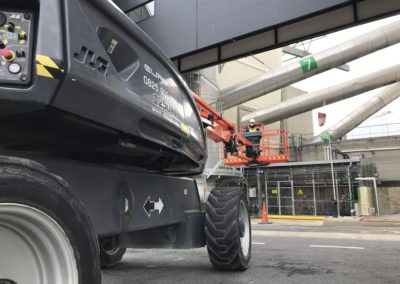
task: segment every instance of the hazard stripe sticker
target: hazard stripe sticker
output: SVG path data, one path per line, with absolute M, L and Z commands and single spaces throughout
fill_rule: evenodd
M 38 54 L 37 56 L 36 54 L 36 67 L 37 75 L 40 76 L 55 79 L 60 79 L 64 71 L 62 62 L 58 61 L 47 56 Z

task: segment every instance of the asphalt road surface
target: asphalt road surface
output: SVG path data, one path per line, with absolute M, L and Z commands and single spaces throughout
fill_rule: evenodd
M 253 238 L 251 267 L 246 272 L 223 272 L 214 270 L 209 262 L 206 248 L 186 250 L 128 250 L 120 264 L 111 269 L 103 271 L 103 284 L 144 283 L 294 283 L 400 283 L 400 228 L 344 227 L 301 227 L 270 225 L 253 225 Z

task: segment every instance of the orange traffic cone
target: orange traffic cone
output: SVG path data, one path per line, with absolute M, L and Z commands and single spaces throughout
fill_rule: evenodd
M 271 224 L 271 222 L 269 222 L 268 217 L 266 206 L 266 202 L 264 201 L 262 205 L 262 221 L 258 224 Z

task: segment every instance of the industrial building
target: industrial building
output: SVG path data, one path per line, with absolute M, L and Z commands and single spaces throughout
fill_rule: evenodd
M 394 86 L 392 90 L 383 91 L 381 95 L 377 95 L 364 105 L 354 105 L 355 113 L 323 132 L 314 127 L 316 118 L 313 109 L 367 92 L 397 81 L 397 66 L 368 75 L 310 94 L 291 85 L 297 81 L 335 67 L 351 79 L 351 65 L 345 63 L 398 43 L 398 20 L 381 28 L 362 34 L 348 41 L 312 55 L 318 63 L 318 70 L 295 71 L 302 57 L 307 57 L 314 40 L 288 45 L 276 43 L 280 48 L 261 53 L 252 53 L 253 45 L 274 47 L 272 42 L 260 41 L 261 37 L 268 38 L 268 32 L 243 39 L 243 46 L 237 38 L 229 44 L 223 43 L 218 48 L 221 57 L 213 58 L 213 48 L 193 49 L 188 53 L 171 49 L 172 45 L 184 49 L 190 45 L 171 41 L 154 29 L 157 25 L 157 17 L 164 18 L 180 14 L 163 6 L 158 15 L 138 24 L 159 42 L 174 59 L 191 89 L 204 98 L 228 119 L 238 125 L 252 117 L 261 122 L 269 129 L 286 129 L 289 134 L 291 155 L 288 163 L 257 167 L 230 167 L 223 164 L 223 150 L 219 144 L 208 141 L 209 157 L 204 175 L 197 178 L 200 193 L 204 198 L 218 184 L 246 183 L 251 193 L 249 198 L 257 209 L 253 213 L 260 214 L 262 200 L 266 200 L 269 214 L 347 216 L 360 214 L 357 189 L 366 187 L 373 204 L 367 204 L 373 214 L 391 214 L 400 212 L 400 162 L 400 152 L 397 146 L 397 136 L 388 134 L 383 137 L 351 139 L 352 130 L 399 96 L 398 87 Z M 373 13 L 364 9 L 376 9 L 376 5 L 367 8 L 367 2 L 356 7 L 360 10 L 360 16 Z M 211 26 L 206 27 L 223 37 L 235 31 L 228 29 L 223 31 Z M 289 185 L 290 192 L 277 194 L 277 183 Z M 235 53 L 246 55 L 235 60 L 225 59 L 236 57 Z M 299 186 L 305 194 L 301 196 L 295 194 Z M 203 6 L 199 6 L 198 17 L 202 17 Z M 170 22 L 172 27 L 181 20 L 176 19 Z M 211 64 L 215 66 L 203 69 L 198 67 Z M 284 62 L 288 55 L 293 57 L 290 62 Z M 281 180 L 271 176 L 289 176 Z M 328 132 L 328 140 L 320 138 Z M 287 32 L 282 28 L 277 32 Z M 283 39 L 288 35 L 277 36 Z M 257 173 L 262 172 L 261 178 Z
M 329 129 L 333 140 L 324 142 L 314 130 L 311 110 L 285 118 L 285 110 L 278 110 L 281 120 L 266 124 L 269 129 L 284 128 L 288 131 L 291 144 L 291 157 L 288 163 L 255 168 L 253 167 L 233 168 L 222 165 L 222 146 L 209 141 L 209 157 L 205 176 L 199 178 L 200 192 L 205 195 L 216 186 L 216 182 L 233 184 L 237 180 L 243 182 L 243 177 L 251 193 L 250 197 L 254 215 L 260 215 L 259 196 L 267 202 L 268 213 L 274 215 L 309 215 L 332 216 L 352 216 L 360 214 L 357 191 L 359 187 L 366 187 L 369 192 L 375 189 L 372 180 L 366 181 L 356 180 L 362 177 L 374 178 L 377 182 L 377 195 L 379 202 L 370 205 L 372 210 L 369 214 L 376 214 L 379 206 L 379 214 L 392 214 L 400 212 L 400 183 L 398 173 L 400 169 L 397 136 L 354 139 L 341 138 L 374 113 L 373 109 L 380 110 L 378 101 L 388 103 L 400 96 L 397 90 L 389 94 L 390 98 L 370 100 L 368 106 L 357 106 L 358 111 L 334 127 L 348 126 L 344 131 Z M 282 48 L 273 51 L 260 54 L 255 57 L 248 57 L 196 72 L 190 72 L 184 77 L 188 79 L 189 86 L 218 108 L 221 104 L 217 97 L 221 90 L 269 72 L 268 68 L 279 68 L 282 63 Z M 281 105 L 285 101 L 306 93 L 294 87 L 288 86 L 283 88 L 223 111 L 225 116 L 239 125 L 242 117 L 258 110 Z M 286 184 L 286 193 L 279 192 L 285 188 L 282 184 Z M 285 176 L 281 180 L 276 176 Z M 352 121 L 349 127 L 347 121 Z M 374 201 L 376 195 L 371 195 Z M 296 193 L 301 189 L 301 194 Z M 262 175 L 258 176 L 260 170 Z

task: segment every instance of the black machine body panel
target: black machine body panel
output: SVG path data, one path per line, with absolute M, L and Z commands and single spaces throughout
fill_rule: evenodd
M 29 153 L 24 153 L 23 157 L 37 162 L 46 167 L 47 171 L 60 177 L 68 184 L 71 191 L 79 200 L 83 202 L 90 217 L 96 233 L 100 237 L 119 236 L 122 247 L 138 247 L 147 248 L 166 247 L 183 248 L 200 247 L 205 245 L 204 234 L 204 213 L 202 209 L 197 184 L 193 178 L 173 177 L 148 173 L 141 169 L 134 169 L 113 165 L 99 165 L 73 160 L 50 157 Z M 22 152 L 16 152 L 0 149 L 0 156 L 21 157 Z
M 24 69 L 20 71 L 27 74 L 26 84 L 10 85 L 10 78 L 0 77 L 0 131 L 5 134 L 0 139 L 0 144 L 4 148 L 38 152 L 50 155 L 95 162 L 126 164 L 168 174 L 190 175 L 202 172 L 207 158 L 204 133 L 196 106 L 185 83 L 170 61 L 146 34 L 109 0 L 35 0 L 12 0 L 0 3 L 0 10 L 31 15 L 31 20 L 25 21 L 23 29 L 29 30 L 26 44 Z

